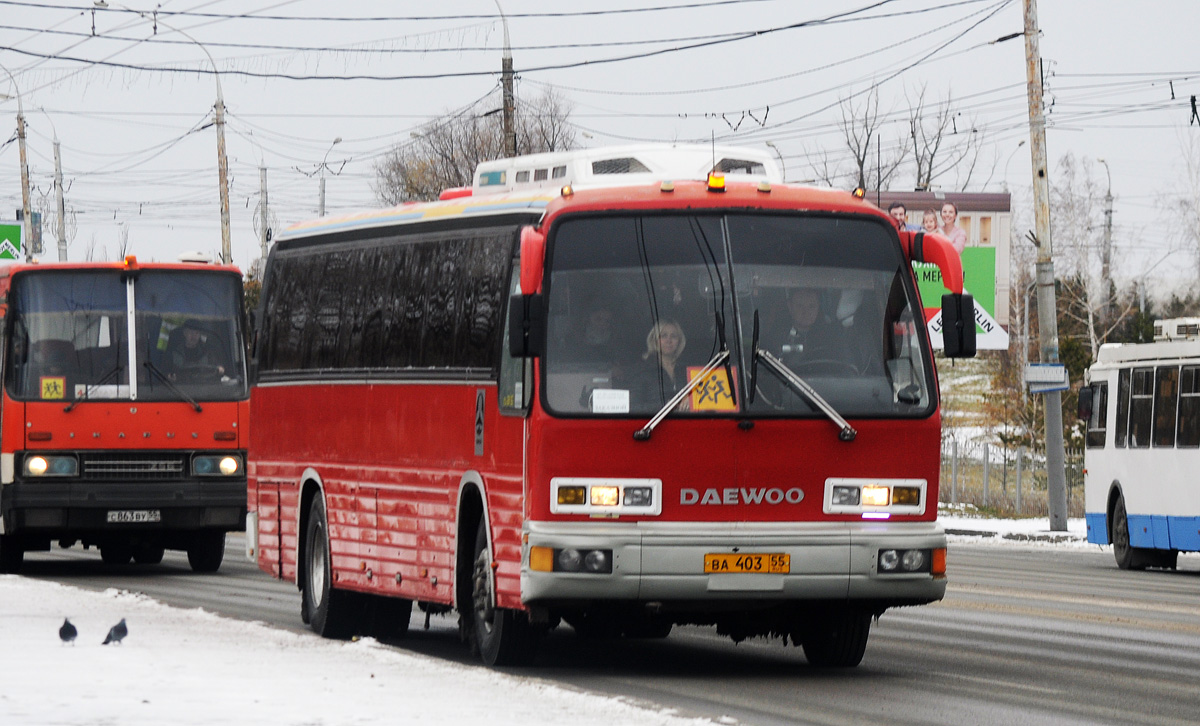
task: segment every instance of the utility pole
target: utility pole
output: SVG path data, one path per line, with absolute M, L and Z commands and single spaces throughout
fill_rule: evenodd
M 222 245 L 222 263 L 227 265 L 232 263 L 228 180 L 228 167 L 226 154 L 224 108 L 223 98 L 220 89 L 219 76 L 217 76 L 218 95 L 214 105 L 215 117 L 220 195 L 220 214 Z M 214 74 L 216 67 L 214 62 Z
M 59 262 L 67 261 L 67 253 L 64 194 L 61 164 L 60 143 L 55 132 L 53 143 L 55 170 L 55 180 L 57 215 L 56 228 Z
M 502 60 L 503 112 L 503 130 L 505 141 L 506 156 L 510 158 L 517 156 L 517 148 L 515 126 L 515 100 L 513 84 L 513 62 L 507 21 L 498 0 L 494 0 L 500 13 L 503 27 L 504 43 L 504 50 Z
M 1108 164 L 1105 159 L 1098 159 L 1105 167 L 1108 180 L 1108 185 L 1105 200 L 1105 211 L 1104 234 L 1102 250 L 1102 279 L 1103 291 L 1102 304 L 1100 308 L 1101 330 L 1107 330 L 1108 323 L 1111 319 L 1112 304 L 1111 265 L 1113 199 L 1111 187 L 1111 175 Z
M 14 76 L 6 67 L 0 65 L 12 82 L 18 105 L 17 122 L 17 130 L 22 190 L 22 230 L 25 259 L 28 263 L 32 258 L 32 212 L 30 202 L 30 193 L 29 176 L 27 162 L 25 120 L 21 95 Z
M 260 166 L 260 243 L 261 253 L 260 257 L 261 261 L 260 272 L 265 269 L 265 265 L 268 252 L 269 231 L 268 228 L 268 202 L 267 169 L 265 166 Z
M 1036 0 L 1024 0 L 1024 33 L 1026 52 L 1028 106 L 1029 110 L 1037 254 L 1036 274 L 1039 332 L 1040 358 L 1043 363 L 1059 363 L 1059 344 L 1056 313 L 1055 282 L 1051 234 L 1045 124 Z M 1050 531 L 1067 531 L 1067 506 L 1061 392 L 1054 391 L 1045 394 L 1046 456 Z

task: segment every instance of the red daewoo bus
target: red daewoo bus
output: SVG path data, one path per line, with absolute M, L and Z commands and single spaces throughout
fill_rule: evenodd
M 248 401 L 245 366 L 241 275 L 235 267 L 189 264 L 140 264 L 131 256 L 122 263 L 15 265 L 0 268 L 0 313 L 3 317 L 3 396 L 0 415 L 0 570 L 16 572 L 26 551 L 50 550 L 51 544 L 97 546 L 105 564 L 160 563 L 166 549 L 184 549 L 195 572 L 215 572 L 223 560 L 226 533 L 245 526 L 245 450 Z
M 541 155 L 481 165 L 474 190 L 454 190 L 441 201 L 301 224 L 280 236 L 267 263 L 252 362 L 248 537 L 260 567 L 302 590 L 302 618 L 323 636 L 403 632 L 414 601 L 428 612 L 458 611 L 462 635 L 488 664 L 529 662 L 539 635 L 563 622 L 587 636 L 664 637 L 675 624 L 709 625 L 731 638 L 778 637 L 800 645 L 811 664 L 853 666 L 862 659 L 872 618 L 891 608 L 943 598 L 946 541 L 937 519 L 940 426 L 937 381 L 911 262 L 937 262 L 952 293 L 943 302 L 948 355 L 974 354 L 974 326 L 957 256 L 944 238 L 899 231 L 886 214 L 851 193 L 783 185 L 770 161 L 752 150 L 625 148 Z

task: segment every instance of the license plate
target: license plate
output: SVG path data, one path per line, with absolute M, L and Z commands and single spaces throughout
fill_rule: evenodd
M 161 522 L 161 510 L 111 510 L 107 512 L 107 523 L 154 523 Z
M 722 573 L 781 574 L 788 574 L 790 570 L 790 554 L 766 553 L 738 554 L 720 553 L 722 554 L 706 554 L 704 560 L 704 570 L 705 574 Z

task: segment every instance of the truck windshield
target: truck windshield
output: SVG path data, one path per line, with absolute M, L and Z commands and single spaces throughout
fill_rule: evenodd
M 65 271 L 25 273 L 13 281 L 5 384 L 11 396 L 23 400 L 75 402 L 135 398 L 139 400 L 239 400 L 247 394 L 237 275 L 196 271 L 142 270 L 132 280 L 132 290 L 119 270 Z
M 919 330 L 923 320 L 901 251 L 886 226 L 873 220 L 817 215 L 742 213 L 735 214 L 590 217 L 564 220 L 555 231 L 549 256 L 547 348 L 543 365 L 545 400 L 550 410 L 561 415 L 651 416 L 725 347 L 730 350 L 729 367 L 713 371 L 684 398 L 671 415 L 730 415 L 815 417 L 827 415 L 754 354 L 765 350 L 808 384 L 836 411 L 846 417 L 928 416 L 932 411 L 932 379 Z

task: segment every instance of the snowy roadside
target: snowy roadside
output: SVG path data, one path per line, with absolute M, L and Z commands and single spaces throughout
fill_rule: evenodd
M 938 520 L 946 532 L 950 543 L 960 544 L 1015 545 L 1027 546 L 1032 545 L 1095 549 L 1101 546 L 1087 542 L 1086 520 L 1082 518 L 1067 519 L 1067 532 L 1051 531 L 1048 517 L 1009 519 L 991 518 L 975 515 L 965 506 L 939 505 Z
M 373 640 L 337 642 L 222 617 L 202 610 L 173 608 L 141 595 L 111 590 L 100 593 L 5 574 L 0 577 L 0 652 L 4 652 L 3 688 L 0 692 L 0 724 L 28 724 L 149 726 L 227 723 L 314 726 L 320 724 L 357 725 L 416 723 L 427 725 L 477 723 L 492 726 L 530 726 L 535 724 L 697 726 L 718 721 L 683 718 L 672 711 L 647 707 L 621 699 L 578 692 L 536 679 L 455 664 L 386 647 Z M 100 645 L 107 631 L 123 617 L 130 633 L 121 645 Z M 66 616 L 80 632 L 74 645 L 62 645 L 57 632 Z

